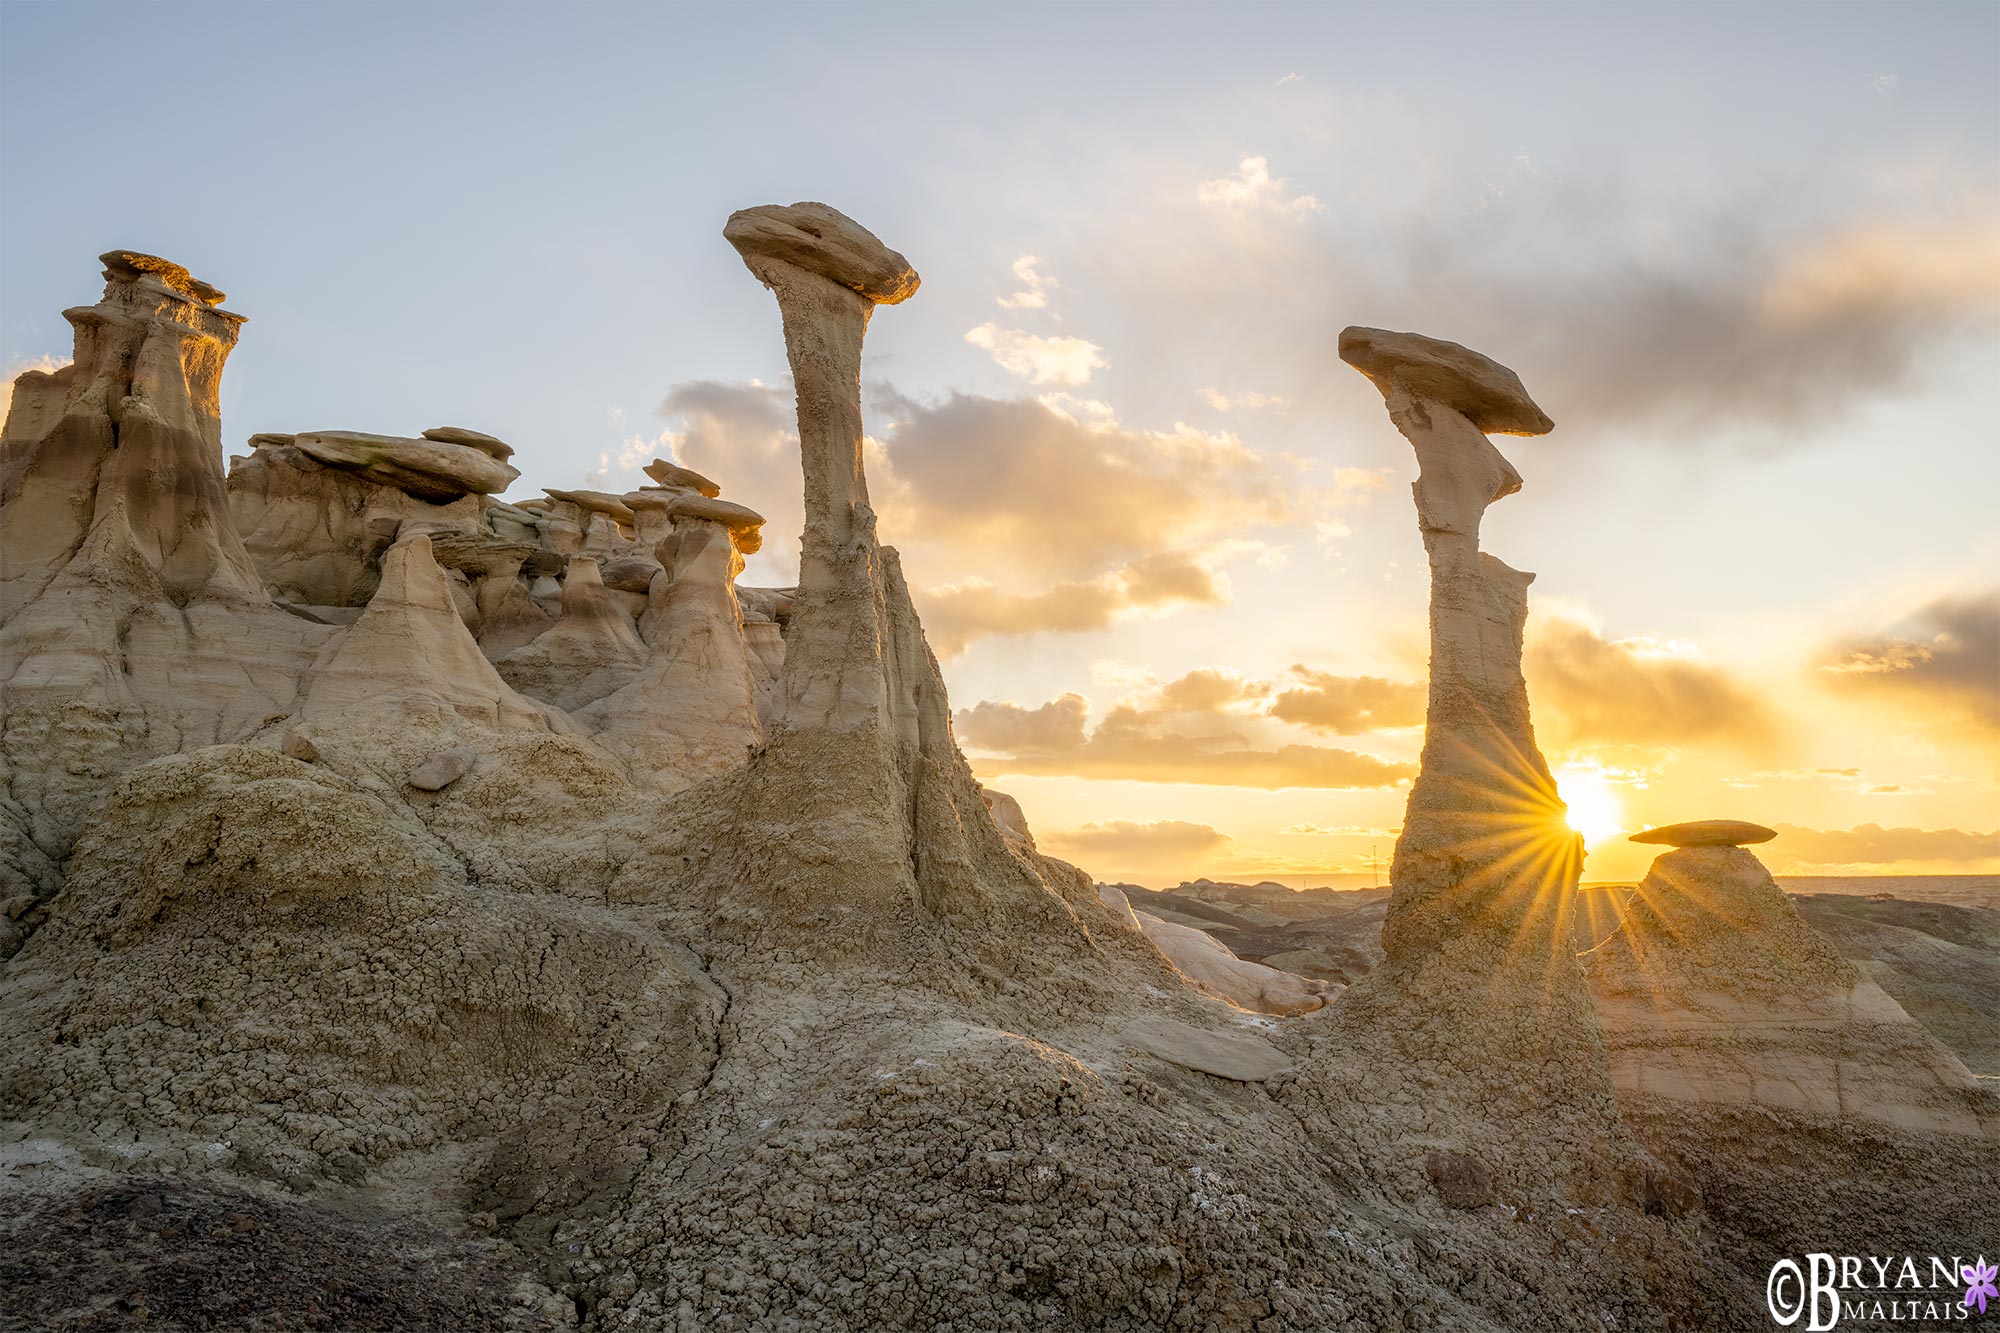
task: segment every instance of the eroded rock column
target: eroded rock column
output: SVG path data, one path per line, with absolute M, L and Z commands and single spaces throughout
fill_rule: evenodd
M 1553 428 L 1511 370 L 1456 344 L 1411 334 L 1350 327 L 1341 334 L 1339 353 L 1382 391 L 1391 420 L 1416 450 L 1420 473 L 1412 488 L 1431 573 L 1429 690 L 1425 744 L 1391 871 L 1395 893 L 1384 931 L 1384 948 L 1392 960 L 1476 930 L 1515 950 L 1537 944 L 1544 953 L 1565 938 L 1581 850 L 1534 737 L 1521 661 L 1529 575 L 1479 550 L 1480 524 L 1487 506 L 1520 490 L 1521 477 L 1487 438 L 1489 433 L 1539 435 Z
M 1384 1141 L 1375 1169 L 1456 1207 L 1468 1206 L 1454 1183 L 1470 1177 L 1491 1182 L 1491 1198 L 1517 1204 L 1600 1202 L 1645 1174 L 1619 1121 L 1599 1031 L 1582 985 L 1570 931 L 1582 854 L 1533 733 L 1520 658 L 1531 576 L 1479 551 L 1479 526 L 1488 505 L 1520 489 L 1521 479 L 1486 436 L 1545 433 L 1553 427 L 1510 370 L 1459 345 L 1413 334 L 1350 327 L 1340 337 L 1340 355 L 1382 391 L 1392 421 L 1416 450 L 1420 473 L 1412 490 L 1431 572 L 1429 693 L 1425 744 L 1392 868 L 1393 892 L 1383 932 L 1385 964 L 1341 997 L 1342 1036 L 1372 1082 L 1366 1095 L 1328 1085 L 1328 1097 L 1419 1098 L 1445 1131 L 1422 1157 L 1403 1141 Z

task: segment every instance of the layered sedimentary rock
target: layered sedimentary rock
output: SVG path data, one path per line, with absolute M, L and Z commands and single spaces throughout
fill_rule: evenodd
M 698 515 L 674 509 L 675 531 L 660 549 L 669 566 L 653 577 L 645 619 L 649 647 L 642 648 L 642 663 L 626 683 L 583 706 L 577 717 L 597 742 L 671 789 L 742 766 L 761 735 L 750 660 L 733 581 L 743 568 L 737 533 L 749 540 L 763 520 L 749 509 L 723 501 L 687 496 L 711 508 Z
M 577 710 L 626 686 L 645 666 L 648 654 L 630 615 L 612 602 L 592 559 L 579 556 L 569 562 L 563 587 L 562 615 L 556 625 L 496 662 L 499 674 L 515 689 L 567 711 Z
M 1627 904 L 1620 928 L 1586 956 L 1587 974 L 1606 1033 L 1613 1079 L 1626 1097 L 1698 1102 L 1832 1119 L 1864 1117 L 1912 1130 L 1974 1135 L 2000 1133 L 2000 1117 L 1961 1062 L 1805 923 L 1757 857 L 1740 846 L 1700 841 L 1659 856 Z
M 568 729 L 565 720 L 516 693 L 489 662 L 464 623 L 428 537 L 418 533 L 398 543 L 384 558 L 382 578 L 363 615 L 314 663 L 300 718 L 351 725 L 367 714 L 399 719 L 425 714 L 451 714 L 495 731 Z
M 1008 851 L 952 738 L 943 683 L 914 612 L 895 551 L 878 544 L 863 464 L 859 383 L 862 342 L 875 305 L 905 300 L 918 288 L 915 270 L 864 228 L 822 204 L 754 208 L 733 214 L 723 234 L 777 300 L 797 394 L 805 511 L 801 568 L 766 737 L 723 819 L 733 828 L 713 842 L 761 849 L 755 873 L 730 865 L 739 852 L 715 848 L 713 872 L 765 899 L 758 913 L 780 904 L 791 919 L 815 921 L 822 950 L 930 919 L 969 918 L 1002 906 L 1043 918 L 1066 909 L 1032 867 Z M 700 502 L 690 495 L 675 501 L 676 510 L 696 518 Z
M 100 304 L 64 312 L 75 331 L 75 360 L 59 371 L 21 376 L 0 443 L 0 792 L 0 880 L 9 891 L 48 895 L 88 807 L 117 775 L 146 760 L 200 744 L 241 739 L 295 706 L 307 664 L 332 631 L 275 609 L 230 519 L 223 486 L 218 409 L 219 377 L 244 320 L 218 306 L 224 295 L 168 260 L 118 250 L 103 257 L 105 290 Z

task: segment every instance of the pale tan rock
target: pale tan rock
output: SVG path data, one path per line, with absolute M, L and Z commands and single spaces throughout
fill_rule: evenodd
M 243 320 L 215 306 L 220 293 L 165 260 L 119 250 L 105 256 L 105 291 L 99 304 L 64 312 L 76 332 L 73 364 L 52 373 L 22 376 L 0 439 L 0 793 L 0 881 L 52 892 L 75 831 L 106 788 L 131 767 L 186 747 L 245 739 L 294 707 L 305 666 L 335 629 L 277 610 L 230 520 L 221 467 L 220 377 Z
M 286 730 L 281 742 L 280 751 L 286 756 L 308 764 L 319 761 L 320 755 L 318 747 L 307 734 L 296 728 Z
M 661 572 L 663 567 L 657 559 L 641 556 L 627 556 L 615 560 L 603 566 L 599 572 L 604 586 L 617 590 L 645 594 L 650 588 L 654 576 Z
M 571 504 L 586 512 L 604 515 L 625 526 L 633 526 L 636 516 L 621 496 L 593 490 L 568 490 L 548 489 L 546 493 L 554 501 Z
M 493 730 L 566 731 L 566 721 L 511 689 L 494 669 L 463 622 L 443 572 L 433 558 L 430 539 L 421 533 L 400 542 L 383 557 L 381 582 L 362 617 L 327 649 L 313 669 L 301 717 L 351 727 L 364 716 L 452 715 Z
M 1587 975 L 1609 1046 L 1611 1077 L 1639 1114 L 1669 1114 L 1676 1102 L 1745 1107 L 1824 1120 L 1873 1119 L 1916 1133 L 2000 1134 L 2000 1107 L 1951 1053 L 1805 923 L 1756 856 L 1738 845 L 1694 843 L 1660 855 L 1628 903 L 1619 930 L 1586 955 Z
M 406 784 L 420 791 L 433 792 L 442 790 L 467 775 L 478 761 L 478 751 L 466 746 L 458 746 L 435 753 L 410 771 L 406 778 Z
M 1391 868 L 1392 893 L 1381 933 L 1386 962 L 1340 995 L 1341 1031 L 1386 1089 L 1432 1085 L 1438 1117 L 1460 1127 L 1443 1149 L 1485 1152 L 1496 1170 L 1533 1182 L 1545 1206 L 1594 1198 L 1632 1172 L 1641 1154 L 1624 1128 L 1574 954 L 1572 923 L 1583 852 L 1535 739 L 1521 664 L 1528 575 L 1479 550 L 1479 526 L 1487 505 L 1520 489 L 1520 477 L 1475 425 L 1532 433 L 1550 428 L 1510 370 L 1452 343 L 1378 330 L 1348 329 L 1339 350 L 1383 392 L 1390 418 L 1416 451 L 1420 475 L 1412 490 L 1430 569 L 1430 673 L 1424 745 Z M 1422 1167 L 1391 1140 L 1380 1143 L 1384 1168 L 1417 1174 Z M 1505 1071 L 1531 1067 L 1544 1072 L 1530 1088 Z M 1441 1067 L 1455 1072 L 1442 1084 L 1431 1073 Z
M 502 679 L 521 693 L 572 713 L 628 684 L 644 668 L 648 655 L 630 616 L 610 601 L 593 558 L 579 556 L 571 558 L 562 592 L 561 619 L 529 643 L 497 659 L 495 666 Z
M 653 579 L 646 618 L 648 643 L 643 666 L 625 685 L 577 710 L 576 717 L 597 743 L 626 761 L 635 779 L 668 790 L 742 766 L 762 735 L 748 654 L 732 582 L 743 566 L 727 529 L 718 522 L 688 518 L 661 549 L 674 563 Z
M 288 441 L 291 437 L 259 436 L 253 454 L 232 460 L 227 480 L 230 515 L 265 586 L 280 600 L 314 606 L 364 606 L 380 580 L 380 556 L 405 529 L 462 532 L 467 540 L 492 534 L 481 512 L 481 497 L 470 495 L 440 503 L 424 500 L 374 476 L 321 463 Z
M 674 497 L 682 492 L 660 489 L 629 492 L 622 497 L 628 508 L 633 512 L 635 540 L 641 552 L 651 552 L 672 533 L 673 525 L 669 510 Z
M 426 429 L 422 433 L 422 438 L 443 443 L 462 445 L 477 449 L 495 459 L 504 462 L 515 453 L 511 446 L 491 435 L 461 427 L 447 426 Z
M 1164 1016 L 1144 1016 L 1128 1022 L 1121 1035 L 1132 1046 L 1169 1063 L 1231 1081 L 1249 1083 L 1262 1082 L 1290 1070 L 1292 1061 L 1267 1041 L 1250 1033 L 1228 1034 L 1189 1025 Z
M 1241 1009 L 1262 1013 L 1291 1016 L 1312 1012 L 1325 1006 L 1326 984 L 1238 957 L 1229 947 L 1204 930 L 1165 921 L 1157 916 L 1135 910 L 1133 914 L 1142 933 L 1183 976 Z
M 1002 834 L 1032 850 L 1036 845 L 1025 816 L 1017 800 L 1008 794 L 983 786 L 979 789 L 981 798 Z
M 445 502 L 468 494 L 498 494 L 519 478 L 519 471 L 482 450 L 461 444 L 344 430 L 301 432 L 292 437 L 292 445 L 323 464 L 353 471 L 380 484 L 394 486 L 420 499 Z
M 680 489 L 691 489 L 705 496 L 714 497 L 720 495 L 720 486 L 700 473 L 665 460 L 656 459 L 644 466 L 645 474 L 665 487 Z
M 1397 389 L 1415 399 L 1441 404 L 1461 414 L 1482 434 L 1543 435 L 1553 430 L 1553 423 L 1532 400 L 1515 372 L 1460 344 L 1415 334 L 1354 326 L 1342 330 L 1338 348 L 1341 359 L 1364 373 L 1388 399 Z
M 820 203 L 802 202 L 787 207 L 771 205 L 737 211 L 728 221 L 723 234 L 759 278 L 771 285 L 765 273 L 776 265 L 819 276 L 859 295 L 871 304 L 898 304 L 916 293 L 919 277 L 901 255 L 887 248 L 870 232 L 836 210 Z
M 728 501 L 696 494 L 676 496 L 668 503 L 667 512 L 673 518 L 699 519 L 718 523 L 733 533 L 753 530 L 762 526 L 765 521 L 763 516 L 745 506 Z
M 1763 843 L 1778 837 L 1775 830 L 1753 823 L 1729 820 L 1707 820 L 1686 822 L 1652 828 L 1629 836 L 1628 840 L 1635 843 L 1665 845 L 1679 848 L 1737 846 Z

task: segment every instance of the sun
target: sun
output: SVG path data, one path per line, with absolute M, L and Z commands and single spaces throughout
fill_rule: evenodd
M 1625 829 L 1623 805 L 1602 769 L 1592 765 L 1570 765 L 1556 775 L 1559 792 L 1568 809 L 1566 821 L 1569 827 L 1583 837 L 1586 845 L 1593 846 L 1615 837 Z

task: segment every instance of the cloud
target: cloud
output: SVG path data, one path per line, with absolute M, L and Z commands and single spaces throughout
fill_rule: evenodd
M 1082 338 L 1065 336 L 1044 337 L 1019 330 L 1003 329 L 991 320 L 968 331 L 964 340 L 987 351 L 1000 366 L 1034 384 L 1080 385 L 1089 382 L 1093 371 L 1107 366 L 1101 347 Z
M 1242 536 L 1251 529 L 1307 522 L 1319 507 L 1352 506 L 1368 500 L 1367 488 L 1338 473 L 1330 486 L 1315 488 L 1293 468 L 1263 457 L 1232 434 L 1177 425 L 1171 432 L 1125 428 L 1105 411 L 1077 410 L 1074 398 L 1000 399 L 954 393 L 939 401 L 919 402 L 877 385 L 875 418 L 888 471 L 876 484 L 877 502 L 895 533 L 954 543 L 981 569 L 990 568 L 995 550 L 1031 573 L 1076 578 L 1167 549 L 1184 549 Z
M 1045 754 L 1077 749 L 1086 744 L 1087 699 L 1071 692 L 1032 709 L 1007 701 L 983 701 L 971 707 L 958 710 L 955 723 L 960 742 L 989 751 Z
M 659 454 L 716 479 L 726 497 L 748 505 L 766 517 L 764 550 L 750 558 L 751 575 L 787 584 L 796 580 L 799 536 L 803 528 L 803 501 L 800 481 L 795 400 L 790 384 L 693 380 L 674 384 L 657 410 L 668 424 L 657 442 Z
M 1255 411 L 1262 410 L 1281 411 L 1291 403 L 1288 397 L 1251 392 L 1241 393 L 1233 397 L 1211 387 L 1198 390 L 1198 396 L 1210 407 L 1219 412 L 1227 412 L 1236 409 Z
M 1087 581 L 1067 581 L 1030 593 L 1013 592 L 980 578 L 924 590 L 916 599 L 928 640 L 939 657 L 950 658 L 964 651 L 975 639 L 988 636 L 1025 636 L 1048 632 L 1083 632 L 1101 629 L 1136 615 L 1192 606 L 1219 606 L 1230 602 L 1228 577 L 1206 564 L 1200 555 L 1169 552 L 1150 555 Z
M 1115 820 L 1086 824 L 1078 828 L 1054 831 L 1039 840 L 1042 846 L 1051 847 L 1067 858 L 1149 863 L 1165 858 L 1184 858 L 1212 853 L 1231 843 L 1231 837 L 1206 824 L 1175 820 L 1150 822 Z
M 1011 271 L 1022 287 L 1014 293 L 996 298 L 996 302 L 1003 308 L 1011 310 L 1045 310 L 1049 304 L 1049 293 L 1060 288 L 1060 282 L 1052 276 L 1041 273 L 1038 268 L 1044 261 L 1033 255 L 1022 255 L 1011 265 Z
M 1900 624 L 1881 634 L 1851 638 L 1831 648 L 1818 668 L 1841 691 L 1918 710 L 1932 720 L 1968 723 L 1990 734 L 2000 734 L 2000 588 L 1934 600 Z
M 1325 826 L 1307 822 L 1290 825 L 1279 830 L 1280 834 L 1299 836 L 1393 838 L 1400 836 L 1401 828 L 1389 828 L 1374 826 Z
M 958 711 L 954 722 L 961 743 L 982 756 L 974 762 L 979 771 L 1256 788 L 1387 788 L 1413 776 L 1416 767 L 1338 748 L 1293 744 L 1259 745 L 1250 733 L 1252 720 L 1132 702 L 1114 706 L 1086 737 L 1079 696 L 1066 695 L 1031 710 L 1014 703 L 986 701 Z
M 1546 720 L 1563 740 L 1575 744 L 1625 744 L 1668 747 L 1695 741 L 1717 741 L 1745 748 L 1769 746 L 1779 733 L 1778 721 L 1763 701 L 1722 669 L 1707 662 L 1694 644 L 1641 637 L 1607 641 L 1598 626 L 1575 610 L 1558 604 L 1540 606 L 1530 621 L 1523 664 L 1538 722 Z
M 1500 210 L 1471 233 L 1426 218 L 1383 246 L 1370 280 L 1385 285 L 1356 301 L 1362 320 L 1429 329 L 1471 345 L 1499 348 L 1572 439 L 1585 432 L 1620 432 L 1634 441 L 1694 428 L 1711 437 L 1736 424 L 1756 428 L 1759 447 L 1780 447 L 1813 438 L 1804 428 L 1838 418 L 1861 401 L 1906 390 L 1918 381 L 1929 352 L 1963 335 L 2000 329 L 2000 227 L 1987 210 L 1962 221 L 1881 219 L 1790 234 L 1753 220 L 1749 203 L 1705 221 L 1646 216 L 1643 226 L 1626 225 L 1637 203 L 1534 181 L 1534 205 Z M 1568 246 L 1559 264 L 1538 260 L 1553 243 Z M 1342 280 L 1328 273 L 1318 280 L 1331 288 Z
M 1424 723 L 1428 687 L 1422 682 L 1398 682 L 1371 676 L 1347 677 L 1312 670 L 1296 664 L 1290 670 L 1298 684 L 1277 694 L 1270 706 L 1271 716 L 1321 732 L 1348 735 L 1381 729 L 1414 726 Z
M 1297 72 L 1289 72 L 1278 79 L 1274 85 L 1276 87 L 1282 87 L 1294 83 L 1302 81 L 1304 76 Z
M 1231 599 L 1225 563 L 1251 554 L 1270 561 L 1276 548 L 1263 534 L 1368 504 L 1384 484 L 1368 469 L 1325 468 L 1260 454 L 1228 431 L 1205 431 L 1179 422 L 1169 431 L 1124 427 L 1106 404 L 1064 393 L 1011 400 L 955 393 L 937 401 L 917 401 L 880 382 L 867 385 L 868 419 L 879 432 L 865 441 L 872 496 L 887 538 L 900 546 L 934 645 L 948 656 L 982 635 L 1085 631 L 1180 607 L 1223 605 Z M 653 450 L 716 477 L 727 494 L 766 515 L 766 550 L 751 559 L 751 580 L 792 581 L 802 520 L 794 407 L 789 385 L 696 380 L 675 385 L 659 407 L 668 427 L 652 445 L 638 439 L 634 458 Z M 995 550 L 1007 552 L 1004 581 L 993 576 Z
M 1773 851 L 1794 863 L 1817 866 L 1840 865 L 1864 866 L 1911 862 L 1963 865 L 2000 860 L 2000 830 L 1983 833 L 1951 829 L 1884 828 L 1871 822 L 1846 831 L 1821 830 L 1778 824 L 1779 841 L 1772 844 Z
M 1245 156 L 1234 174 L 1203 182 L 1198 186 L 1197 197 L 1202 204 L 1239 214 L 1267 213 L 1294 219 L 1325 211 L 1324 206 L 1314 195 L 1290 192 L 1291 179 L 1271 176 L 1267 159 L 1262 156 Z

